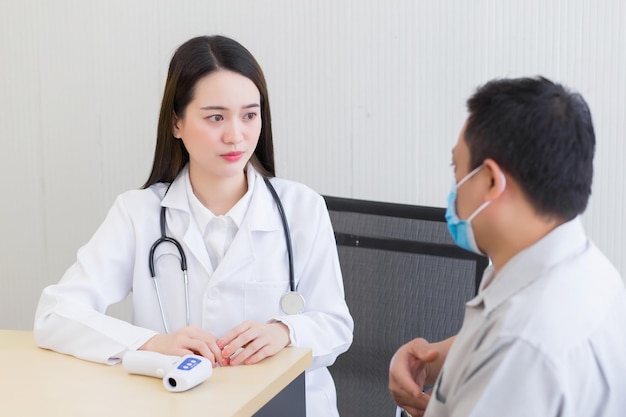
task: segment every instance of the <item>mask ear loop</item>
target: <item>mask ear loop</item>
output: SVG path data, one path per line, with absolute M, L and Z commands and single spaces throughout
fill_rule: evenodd
M 477 167 L 469 173 L 457 183 L 456 184 L 456 185 L 457 191 L 459 187 L 471 178 L 479 171 L 483 168 L 483 164 L 481 164 L 481 165 Z
M 502 180 L 502 185 L 501 192 L 504 192 L 506 188 L 506 182 L 507 184 L 506 178 L 502 171 L 500 171 L 500 175 Z
M 478 207 L 478 209 L 474 211 L 474 213 L 465 221 L 470 222 L 485 208 L 493 201 L 491 200 L 487 201 L 485 201 L 482 205 Z M 506 188 L 506 178 L 502 171 L 500 171 L 500 174 L 502 182 L 501 192 L 503 192 Z M 474 170 L 463 179 L 462 179 L 457 187 L 462 183 L 473 176 L 478 169 L 482 167 L 482 164 L 481 166 Z

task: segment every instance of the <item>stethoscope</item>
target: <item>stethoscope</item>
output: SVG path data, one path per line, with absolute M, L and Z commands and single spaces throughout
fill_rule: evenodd
M 282 295 L 280 301 L 280 307 L 283 312 L 288 315 L 298 314 L 304 311 L 305 301 L 303 296 L 296 291 L 295 284 L 292 243 L 287 219 L 280 199 L 270 181 L 267 177 L 263 178 L 277 206 L 281 218 L 286 241 L 289 269 L 289 291 Z M 155 290 L 163 324 L 166 333 L 170 333 L 169 332 L 155 272 L 154 262 L 155 250 L 160 244 L 165 242 L 173 244 L 179 252 L 181 269 L 183 273 L 185 296 L 186 324 L 190 325 L 189 294 L 189 290 L 186 255 L 182 246 L 177 240 L 166 235 L 166 207 L 162 206 L 160 214 L 160 225 L 161 237 L 154 242 L 149 253 L 149 267 Z M 169 192 L 169 185 L 165 193 Z

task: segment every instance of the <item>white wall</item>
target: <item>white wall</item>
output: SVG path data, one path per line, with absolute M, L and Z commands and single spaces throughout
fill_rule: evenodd
M 268 79 L 273 114 L 278 175 L 307 183 L 323 194 L 444 207 L 450 184 L 449 155 L 465 116 L 464 102 L 477 86 L 494 77 L 542 74 L 580 90 L 591 106 L 597 133 L 596 171 L 592 200 L 583 220 L 592 238 L 626 277 L 625 161 L 626 67 L 626 5 L 620 0 L 595 1 L 577 0 L 396 0 L 304 1 L 110 0 L 0 0 L 0 174 L 4 181 L 0 207 L 0 328 L 30 328 L 39 293 L 44 286 L 57 281 L 74 259 L 76 251 L 94 232 L 118 193 L 142 185 L 151 165 L 158 110 L 169 59 L 177 46 L 194 35 L 222 33 L 233 37 L 246 45 L 259 60 Z

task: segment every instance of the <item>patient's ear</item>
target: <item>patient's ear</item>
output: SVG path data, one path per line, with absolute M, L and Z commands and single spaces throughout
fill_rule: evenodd
M 491 178 L 491 186 L 488 192 L 487 196 L 487 200 L 493 200 L 497 198 L 505 191 L 506 187 L 506 176 L 504 172 L 496 162 L 492 159 L 489 158 L 484 161 L 483 165 L 489 174 Z

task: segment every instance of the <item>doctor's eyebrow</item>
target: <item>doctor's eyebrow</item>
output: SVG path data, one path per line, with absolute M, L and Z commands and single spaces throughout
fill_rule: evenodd
M 229 110 L 229 108 L 222 106 L 205 106 L 200 108 L 202 110 L 220 110 L 225 111 Z M 244 109 L 247 109 L 260 107 L 261 106 L 257 103 L 250 103 L 252 104 L 245 105 L 240 108 Z

